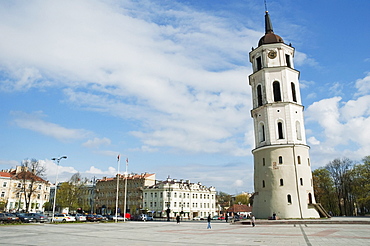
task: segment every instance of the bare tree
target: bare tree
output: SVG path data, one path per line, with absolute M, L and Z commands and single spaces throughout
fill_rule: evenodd
M 29 212 L 31 203 L 35 193 L 40 183 L 47 182 L 43 178 L 45 175 L 46 168 L 42 165 L 35 159 L 26 159 L 22 161 L 21 165 L 17 170 L 15 175 L 18 180 L 20 180 L 20 187 L 18 188 L 20 193 L 23 193 L 26 205 L 26 212 Z

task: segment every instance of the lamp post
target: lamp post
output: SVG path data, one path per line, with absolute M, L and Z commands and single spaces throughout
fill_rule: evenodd
M 59 163 L 61 159 L 66 159 L 67 157 L 68 156 L 64 156 L 57 158 L 53 158 L 50 160 L 57 161 L 57 173 L 56 177 L 54 193 L 53 210 L 52 222 L 54 222 L 55 209 L 56 201 L 57 186 L 59 169 Z

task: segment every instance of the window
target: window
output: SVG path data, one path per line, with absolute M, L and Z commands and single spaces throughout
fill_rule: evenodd
M 18 183 L 18 186 L 16 187 L 21 188 L 21 183 Z
M 300 185 L 303 186 L 303 178 L 300 178 Z
M 283 186 L 284 184 L 283 179 L 280 179 L 280 186 Z
M 257 57 L 256 59 L 257 67 L 257 71 L 261 70 L 262 68 L 262 62 L 261 57 Z
M 263 179 L 262 183 L 262 187 L 265 188 L 265 181 Z
M 291 196 L 289 193 L 287 196 L 287 200 L 288 204 L 292 204 Z
M 154 207 L 157 207 L 157 202 L 154 202 Z
M 292 81 L 291 83 L 292 97 L 293 101 L 296 102 L 297 102 L 296 95 L 295 85 Z
M 5 191 L 1 192 L 1 197 L 5 197 L 5 192 L 3 192 Z
M 278 81 L 274 81 L 276 82 L 273 82 L 273 88 L 274 100 L 275 102 L 279 102 L 283 100 L 281 100 L 281 96 L 280 83 Z
M 258 108 L 260 105 L 261 107 L 263 103 L 262 100 L 262 87 L 263 86 L 259 85 L 257 87 L 257 98 Z
M 42 185 L 39 185 L 38 188 L 40 191 L 42 189 Z
M 7 182 L 3 182 L 3 187 L 7 187 Z
M 297 140 L 302 140 L 301 128 L 300 123 L 299 121 L 296 121 L 296 132 Z
M 307 162 L 308 160 L 308 166 L 310 166 L 310 159 L 308 157 Z
M 177 193 L 175 191 L 174 196 L 174 198 L 177 198 Z
M 278 160 L 279 158 L 279 164 L 283 164 L 283 157 L 281 156 L 279 156 Z
M 154 193 L 154 197 L 157 198 L 157 193 Z
M 37 194 L 37 199 L 40 199 L 41 198 L 41 194 Z
M 202 199 L 202 194 L 200 194 L 200 199 Z
M 167 197 L 171 197 L 171 193 L 169 192 L 167 192 Z
M 264 142 L 265 140 L 265 128 L 263 123 L 259 124 L 259 136 L 260 142 Z
M 297 156 L 298 164 L 301 164 L 301 157 L 299 156 Z
M 288 67 L 291 67 L 290 57 L 291 56 L 287 54 L 285 55 L 286 59 L 286 62 Z
M 278 125 L 278 139 L 284 139 L 283 130 L 283 123 L 282 122 L 278 122 L 277 127 Z
M 176 207 L 176 202 L 174 202 L 174 207 Z
M 262 159 L 263 163 L 263 166 L 265 166 L 265 158 Z

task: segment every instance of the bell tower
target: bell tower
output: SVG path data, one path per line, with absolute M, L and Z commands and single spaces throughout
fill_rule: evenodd
M 248 54 L 254 71 L 249 77 L 249 83 L 252 89 L 253 107 L 251 113 L 254 123 L 255 147 L 252 151 L 254 158 L 254 187 L 255 191 L 253 205 L 253 214 L 258 218 L 267 218 L 275 215 L 281 218 L 319 218 L 319 214 L 314 207 L 315 202 L 309 154 L 309 147 L 306 143 L 305 130 L 303 116 L 303 108 L 301 101 L 299 79 L 299 71 L 294 69 L 294 48 L 290 45 L 285 44 L 282 38 L 274 33 L 268 11 L 265 13 L 265 34 L 259 41 L 258 46 Z

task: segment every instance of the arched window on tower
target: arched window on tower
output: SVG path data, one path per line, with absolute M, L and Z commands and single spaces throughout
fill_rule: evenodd
M 259 140 L 260 142 L 264 142 L 265 140 L 265 128 L 263 123 L 260 123 L 259 126 Z
M 301 158 L 302 157 L 298 156 L 297 157 L 298 164 L 301 164 Z
M 295 85 L 292 81 L 291 83 L 292 97 L 293 101 L 296 102 L 297 102 L 296 96 L 296 92 Z
M 291 67 L 290 55 L 287 54 L 285 55 L 286 59 L 286 63 L 288 67 Z
M 312 204 L 313 200 L 312 202 L 312 194 L 310 193 L 308 193 L 308 196 L 309 204 Z
M 278 122 L 277 124 L 278 128 L 278 139 L 284 139 L 283 128 L 283 123 L 282 122 Z
M 283 164 L 283 157 L 281 156 L 278 157 L 279 164 Z
M 265 181 L 263 179 L 262 183 L 262 187 L 265 188 Z
M 257 57 L 256 59 L 257 67 L 257 71 L 261 70 L 262 68 L 262 61 L 261 57 Z
M 288 204 L 292 204 L 291 196 L 289 193 L 287 196 L 287 200 Z
M 300 123 L 299 121 L 296 121 L 296 132 L 297 140 L 302 140 L 301 128 Z
M 283 179 L 280 179 L 280 186 L 283 186 L 284 184 Z
M 259 85 L 257 87 L 257 93 L 258 107 L 261 106 L 262 106 L 263 103 L 262 98 L 262 87 L 263 86 Z
M 274 81 L 276 82 L 273 82 L 273 87 L 274 101 L 276 102 L 283 101 L 281 100 L 281 96 L 280 83 L 278 81 Z

